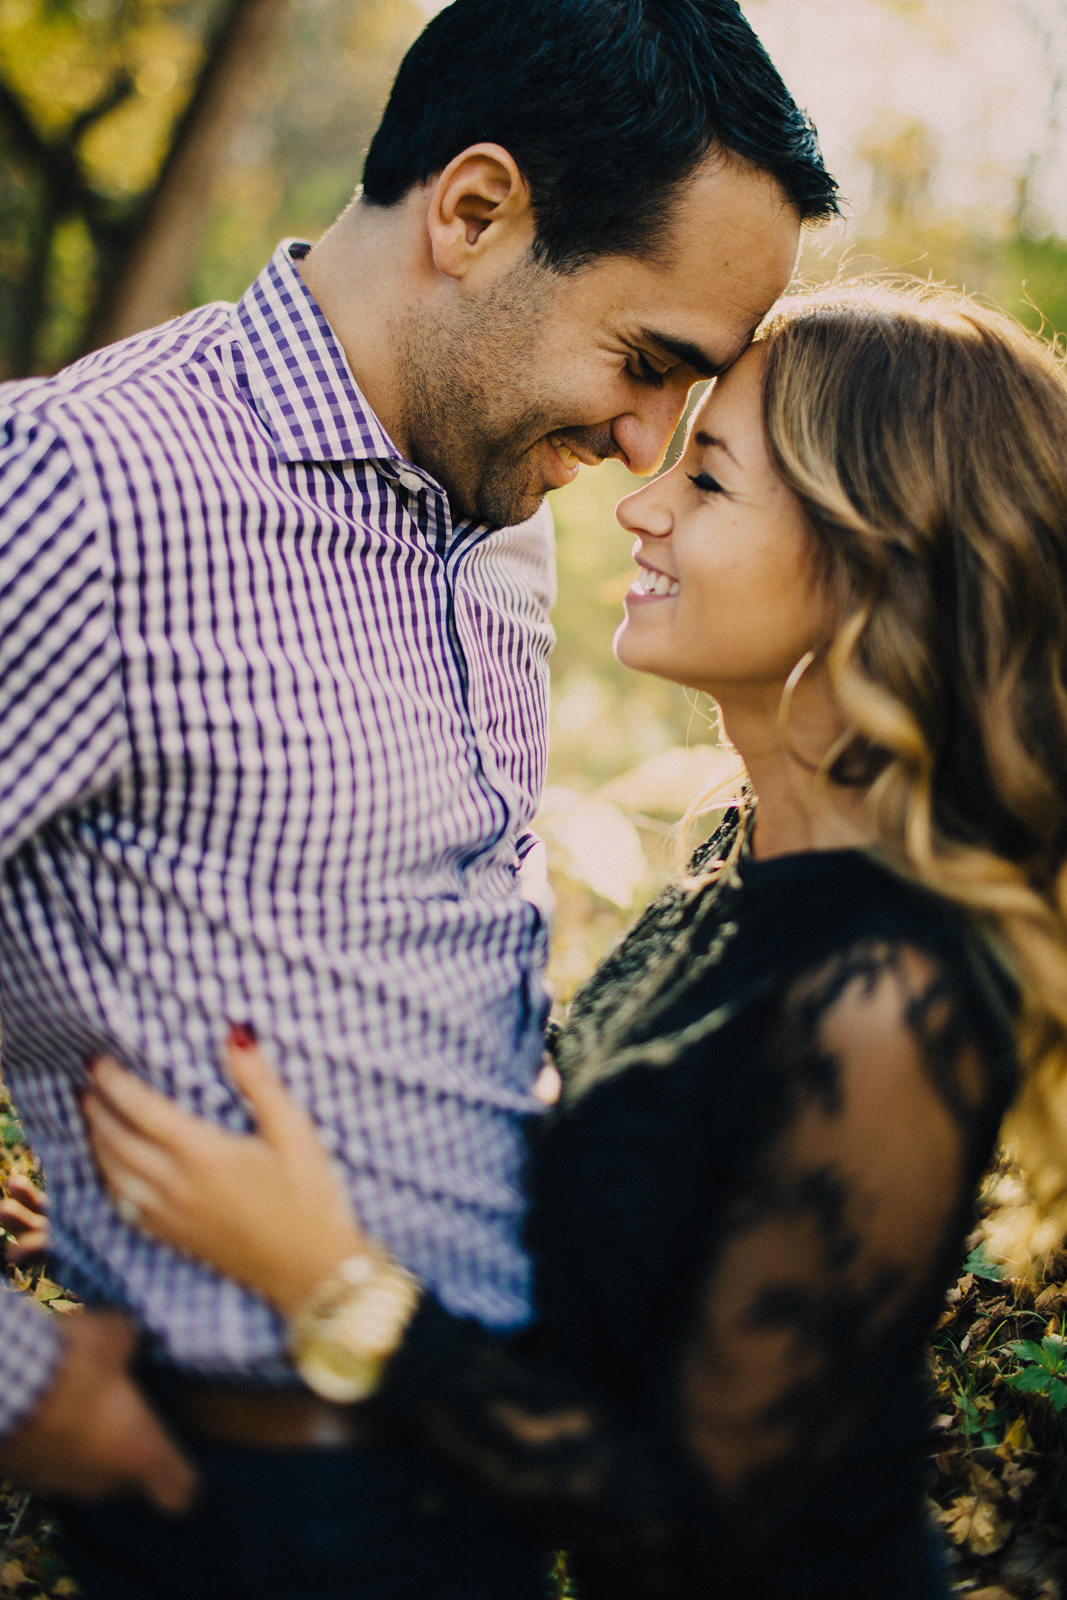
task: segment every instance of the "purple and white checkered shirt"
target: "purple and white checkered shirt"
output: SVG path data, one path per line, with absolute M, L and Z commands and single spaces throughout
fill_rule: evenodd
M 0 387 L 0 1008 L 4 1074 L 48 1178 L 59 1276 L 91 1301 L 128 1308 L 171 1361 L 187 1370 L 286 1381 L 281 1325 L 260 1299 L 122 1225 L 93 1172 L 76 1098 L 87 1056 L 110 1049 L 183 1104 L 236 1128 L 248 1124 L 217 1059 L 228 1020 L 250 1021 L 342 1164 L 362 1220 L 453 1309 L 503 1328 L 527 1315 L 527 1266 L 519 1245 L 521 1129 L 539 1056 L 545 926 L 517 880 L 543 778 L 554 571 L 550 513 L 502 532 L 452 520 L 441 485 L 401 457 L 360 394 L 342 351 L 292 263 L 307 247 L 283 245 L 237 307 L 217 303 L 87 358 L 59 375 Z M 0 1432 L 25 1416 L 53 1374 L 59 1341 L 32 1305 L 9 1294 L 0 1297 Z

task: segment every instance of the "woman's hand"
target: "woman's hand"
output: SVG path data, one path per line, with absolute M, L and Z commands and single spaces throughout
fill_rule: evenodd
M 145 1231 L 267 1296 L 282 1312 L 293 1313 L 342 1260 L 372 1248 L 353 1213 L 339 1175 L 319 1140 L 312 1118 L 290 1096 L 245 1027 L 233 1027 L 226 1044 L 225 1062 L 232 1079 L 254 1109 L 258 1132 L 240 1136 L 187 1112 L 109 1057 L 98 1058 L 92 1067 L 93 1086 L 83 1101 L 92 1146 L 108 1188 L 125 1218 Z
M 0 1199 L 0 1227 L 8 1236 L 4 1246 L 4 1253 L 8 1265 L 22 1267 L 37 1260 L 48 1251 L 50 1235 L 47 1213 L 47 1197 L 28 1177 L 14 1174 L 6 1183 L 6 1196 Z

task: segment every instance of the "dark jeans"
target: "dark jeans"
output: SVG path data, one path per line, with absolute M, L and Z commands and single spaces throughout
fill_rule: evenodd
M 186 1442 L 202 1473 L 202 1490 L 194 1511 L 182 1519 L 165 1518 L 138 1501 L 62 1508 L 59 1513 L 71 1567 L 90 1600 L 545 1600 L 548 1558 L 485 1497 L 412 1448 L 400 1445 L 290 1451 Z

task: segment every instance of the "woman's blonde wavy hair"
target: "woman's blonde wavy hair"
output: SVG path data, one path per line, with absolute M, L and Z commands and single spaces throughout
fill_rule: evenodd
M 766 432 L 776 469 L 801 500 L 840 621 L 828 658 L 832 682 L 852 731 L 827 762 L 832 780 L 868 787 L 885 852 L 900 869 L 976 915 L 1019 985 L 1022 1086 L 1004 1132 L 1029 1181 L 1033 1204 L 1004 1215 L 992 1244 L 1016 1263 L 1050 1249 L 1067 1233 L 1067 373 L 1057 351 L 1006 317 L 950 292 L 865 283 L 800 295 L 785 301 L 760 331 L 766 354 L 763 397 Z

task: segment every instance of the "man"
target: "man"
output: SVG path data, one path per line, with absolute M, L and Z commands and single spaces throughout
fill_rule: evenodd
M 0 440 L 0 999 L 6 1076 L 49 1179 L 57 1271 L 98 1310 L 58 1325 L 15 1296 L 0 1301 L 0 1470 L 72 1503 L 66 1517 L 82 1581 L 94 1596 L 535 1595 L 541 1554 L 464 1489 L 379 1436 L 371 1409 L 331 1407 L 294 1384 L 282 1328 L 260 1301 L 138 1233 L 135 1195 L 115 1211 L 91 1169 L 77 1106 L 87 1058 L 106 1049 L 186 1104 L 239 1127 L 245 1111 L 215 1063 L 229 1022 L 251 1023 L 332 1144 L 365 1224 L 451 1308 L 509 1328 L 529 1315 L 527 1273 L 519 1243 L 521 1131 L 540 1054 L 544 928 L 519 876 L 543 775 L 552 569 L 546 493 L 607 456 L 654 472 L 695 383 L 730 366 L 790 277 L 802 221 L 832 214 L 835 194 L 811 132 L 731 0 L 458 0 L 434 19 L 406 58 L 366 164 L 363 193 L 318 246 L 283 245 L 237 308 L 217 304 L 88 358 L 57 377 L 7 387 Z M 183 1437 L 181 1450 L 148 1405 L 144 1383 Z M 137 1328 L 143 1344 L 137 1376 L 128 1367 Z

